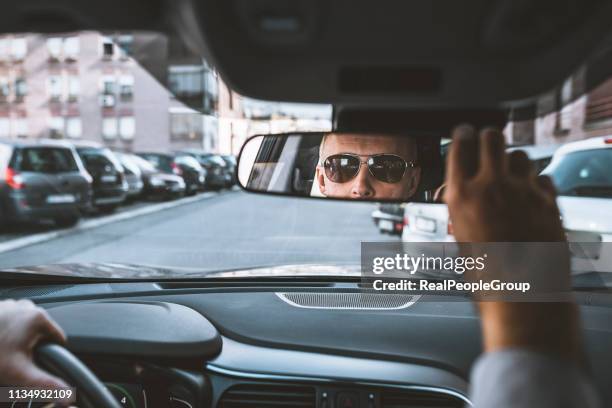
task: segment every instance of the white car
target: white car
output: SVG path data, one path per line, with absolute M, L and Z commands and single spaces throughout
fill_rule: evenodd
M 559 195 L 557 200 L 566 230 L 575 231 L 586 231 L 599 234 L 602 242 L 612 242 L 612 137 L 608 136 L 588 139 L 576 142 L 569 143 L 559 148 L 554 155 L 550 165 L 541 173 L 549 175 L 553 179 Z

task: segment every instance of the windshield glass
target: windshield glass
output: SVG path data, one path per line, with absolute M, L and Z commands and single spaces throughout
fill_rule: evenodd
M 19 150 L 14 160 L 13 168 L 17 171 L 43 173 L 57 173 L 79 171 L 72 152 L 69 149 L 61 148 L 40 147 L 42 148 L 27 148 Z
M 357 155 L 351 143 L 341 146 L 329 135 L 334 123 L 333 106 L 253 100 L 237 93 L 201 55 L 192 55 L 184 46 L 158 32 L 86 32 L 7 34 L 0 37 L 0 138 L 23 148 L 0 171 L 0 200 L 3 204 L 0 222 L 12 225 L 0 232 L 0 270 L 20 268 L 95 275 L 102 270 L 116 278 L 148 277 L 146 271 L 155 270 L 168 279 L 188 273 L 200 277 L 223 271 L 246 271 L 264 267 L 268 275 L 359 274 L 362 242 L 454 242 L 453 227 L 445 204 L 353 202 L 320 199 L 320 186 L 313 175 L 320 166 L 320 178 L 333 187 L 354 179 L 363 166 L 380 183 L 390 184 L 405 174 L 418 174 L 422 146 L 414 140 L 414 158 L 406 152 L 379 152 Z M 551 91 L 555 96 L 538 103 L 534 118 L 509 121 L 504 130 L 509 149 L 525 149 L 537 170 L 546 167 L 561 194 L 558 203 L 566 230 L 586 232 L 596 241 L 612 241 L 612 145 L 607 135 L 612 135 L 612 79 L 587 89 L 589 71 L 577 73 Z M 250 193 L 240 189 L 237 159 L 245 142 L 254 135 L 315 131 L 326 135 L 315 142 L 304 139 L 296 157 L 286 157 L 290 149 L 278 149 L 279 163 L 292 158 L 308 165 L 309 173 L 299 166 L 283 179 L 264 160 L 255 164 L 270 186 L 284 182 L 314 197 L 296 198 Z M 54 173 L 79 170 L 69 148 L 30 147 L 26 144 L 48 139 L 75 145 L 89 174 L 75 174 L 88 184 L 89 194 L 70 189 L 78 180 L 26 179 L 20 172 Z M 66 208 L 81 205 L 81 197 L 91 197 L 87 204 L 96 210 L 79 213 L 87 228 L 75 226 L 53 235 Z M 31 200 L 27 222 L 16 222 L 21 215 L 3 210 L 20 206 L 20 200 Z M 26 185 L 29 196 L 21 196 L 2 183 L 7 173 L 13 186 Z M 450 142 L 447 135 L 441 135 L 442 147 L 432 156 L 445 158 Z M 324 149 L 329 163 L 318 162 L 316 158 Z M 425 192 L 432 200 L 444 190 Z M 108 164 L 116 165 L 120 172 L 104 170 Z M 123 177 L 121 163 L 125 164 L 128 177 Z M 571 142 L 571 152 L 561 152 Z

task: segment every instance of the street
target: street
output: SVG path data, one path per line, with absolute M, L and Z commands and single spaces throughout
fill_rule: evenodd
M 310 263 L 360 263 L 360 242 L 395 239 L 379 233 L 370 216 L 374 204 L 274 197 L 235 191 L 222 192 L 190 203 L 80 231 L 76 230 L 44 242 L 5 252 L 0 254 L 0 268 L 20 266 L 71 263 L 107 262 L 183 268 L 206 271 L 274 265 Z

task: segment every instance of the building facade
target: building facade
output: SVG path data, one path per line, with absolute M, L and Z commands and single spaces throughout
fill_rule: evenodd
M 80 139 L 96 141 L 118 150 L 129 151 L 155 150 L 168 151 L 190 147 L 213 149 L 218 145 L 216 123 L 216 78 L 206 64 L 167 66 L 167 38 L 151 33 L 105 35 L 95 32 L 80 32 L 66 35 L 8 35 L 0 38 L 0 138 L 33 138 Z M 190 102 L 195 98 L 200 98 L 205 115 L 182 101 Z M 177 97 L 164 86 L 165 79 L 173 91 L 177 91 Z

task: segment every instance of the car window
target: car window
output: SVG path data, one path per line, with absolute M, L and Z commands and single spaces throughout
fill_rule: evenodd
M 569 153 L 554 161 L 545 172 L 552 177 L 555 184 L 560 195 L 609 198 L 612 198 L 612 148 L 605 149 L 586 150 Z
M 41 173 L 51 174 L 56 173 L 78 171 L 78 167 L 71 150 L 64 148 L 38 147 L 34 148 L 30 148 L 18 149 L 15 161 L 12 167 L 17 171 Z
M 146 160 L 141 157 L 135 155 L 131 156 L 130 155 L 131 160 L 142 170 L 148 172 L 155 172 L 157 171 L 154 165 L 150 162 Z
M 149 162 L 154 165 L 154 167 L 158 169 L 163 172 L 170 173 L 172 172 L 172 165 L 173 161 L 172 157 L 167 156 L 163 155 L 153 154 L 143 154 L 139 155 Z

